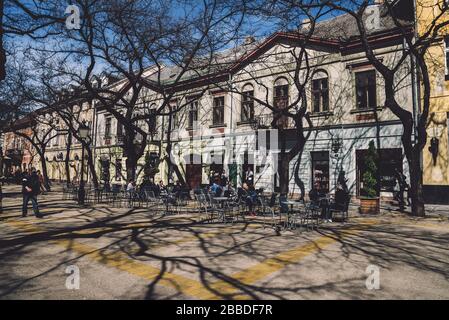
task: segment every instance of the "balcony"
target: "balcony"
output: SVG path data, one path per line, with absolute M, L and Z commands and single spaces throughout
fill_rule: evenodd
M 5 155 L 10 158 L 14 161 L 16 161 L 21 162 L 23 158 L 24 154 L 24 152 L 23 150 L 15 149 L 9 149 L 5 151 Z
M 273 115 L 274 114 L 270 113 L 269 114 L 265 114 L 257 116 L 255 118 L 251 125 L 253 129 L 257 128 L 258 129 L 269 129 L 273 127 L 271 125 L 273 121 Z M 278 126 L 283 128 L 286 129 L 291 129 L 295 128 L 294 123 L 291 118 L 285 117 L 281 117 L 277 122 Z

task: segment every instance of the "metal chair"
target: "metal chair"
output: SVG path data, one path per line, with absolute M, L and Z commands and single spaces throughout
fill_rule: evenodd
M 195 197 L 197 201 L 199 217 L 201 222 L 209 221 L 213 221 L 214 215 L 214 210 L 210 203 L 204 194 L 196 194 Z M 203 219 L 203 216 L 205 216 L 205 219 Z
M 341 214 L 342 218 L 343 223 L 344 222 L 348 221 L 349 217 L 348 211 L 349 211 L 350 198 L 348 196 L 348 199 L 342 204 L 332 204 L 334 205 L 330 207 L 329 210 L 332 214 L 332 218 L 333 217 L 337 214 Z
M 273 193 L 270 197 L 271 198 L 264 197 L 262 198 L 263 204 L 262 209 L 263 207 L 263 216 L 264 214 L 263 226 L 264 230 L 267 226 L 271 226 L 274 230 L 280 230 L 280 225 L 282 217 L 280 210 L 275 210 L 280 207 L 277 204 L 277 194 Z M 269 219 L 264 216 L 268 215 Z
M 318 205 L 314 203 L 311 202 L 306 205 L 305 206 L 305 215 L 303 220 L 305 225 L 307 229 L 311 226 L 312 232 L 315 228 L 318 229 L 319 225 L 322 221 L 322 208 Z

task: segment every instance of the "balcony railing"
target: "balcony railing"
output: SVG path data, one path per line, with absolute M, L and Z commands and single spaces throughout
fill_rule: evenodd
M 260 115 L 255 117 L 254 121 L 255 123 L 252 127 L 256 127 L 259 129 L 268 129 L 272 128 L 272 123 L 274 118 L 272 113 L 268 113 L 270 114 L 266 114 Z M 294 128 L 294 124 L 292 120 L 292 119 L 289 118 L 284 116 L 277 120 L 277 126 L 286 129 L 290 129 Z
M 23 150 L 15 149 L 9 149 L 7 150 L 6 151 L 6 156 L 11 157 L 22 157 L 24 155 L 24 151 Z

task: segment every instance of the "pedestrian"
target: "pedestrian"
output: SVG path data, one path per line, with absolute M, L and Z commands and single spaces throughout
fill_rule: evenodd
M 22 209 L 22 218 L 27 216 L 28 203 L 31 199 L 34 213 L 37 218 L 43 218 L 39 211 L 37 196 L 40 190 L 39 182 L 39 178 L 35 169 L 34 168 L 31 170 L 31 174 L 24 174 L 22 181 L 23 206 Z
M 247 170 L 245 174 L 246 181 L 248 185 L 253 185 L 254 183 L 254 173 L 249 166 L 248 166 Z
M 254 185 L 250 184 L 248 187 L 248 193 L 246 199 L 246 205 L 248 206 L 249 210 L 249 214 L 252 216 L 256 216 L 256 214 L 254 208 L 257 202 L 257 194 Z

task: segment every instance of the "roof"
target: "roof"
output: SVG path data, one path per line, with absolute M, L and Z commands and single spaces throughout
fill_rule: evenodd
M 360 36 L 359 30 L 355 18 L 348 13 L 339 15 L 327 20 L 316 22 L 313 36 L 320 38 L 337 40 L 343 42 L 357 38 Z M 367 21 L 373 14 L 373 10 L 369 10 L 370 8 L 379 10 L 379 24 L 373 28 L 366 28 L 367 34 L 372 35 L 392 30 L 397 28 L 394 19 L 389 15 L 385 6 L 381 4 L 376 4 L 368 7 L 363 16 L 363 21 Z M 398 18 L 398 22 L 404 27 L 413 26 L 413 20 L 406 20 Z M 307 34 L 307 29 L 303 28 L 300 32 Z
M 277 32 L 266 38 L 259 41 L 250 41 L 232 48 L 218 52 L 213 56 L 211 62 L 208 57 L 196 58 L 191 64 L 192 68 L 186 71 L 178 82 L 174 83 L 178 75 L 183 69 L 178 66 L 164 66 L 161 70 L 160 74 L 156 73 L 148 77 L 148 79 L 157 82 L 159 77 L 162 85 L 170 86 L 175 83 L 175 87 L 182 86 L 186 83 L 194 83 L 203 79 L 209 79 L 217 75 L 221 75 L 234 72 L 246 65 L 271 48 L 282 41 L 299 42 L 305 39 L 308 29 L 304 28 L 299 30 L 294 30 L 283 32 Z M 342 50 L 350 42 L 357 42 L 359 37 L 359 32 L 355 18 L 348 14 L 343 14 L 316 23 L 314 32 L 312 36 L 309 40 L 309 44 L 316 44 Z M 379 8 L 380 18 L 377 28 L 366 30 L 369 36 L 379 36 L 390 33 L 395 30 L 397 31 L 397 27 L 392 17 L 387 14 L 386 9 L 382 4 L 369 6 Z M 405 19 L 411 15 L 404 10 L 412 0 L 399 0 L 398 5 L 393 9 L 402 11 L 401 15 L 396 13 L 394 14 L 400 17 L 400 25 L 406 27 L 413 27 L 413 19 Z M 127 79 L 123 78 L 122 79 L 108 84 L 108 87 L 112 87 Z M 368 18 L 369 14 L 365 11 L 364 20 Z M 153 66 L 146 69 L 149 70 L 155 66 Z
M 216 53 L 212 60 L 212 64 L 206 63 L 207 67 L 202 68 L 200 63 L 198 68 L 186 72 L 180 80 L 181 82 L 223 71 L 231 72 L 238 69 L 239 65 L 247 63 L 276 44 L 283 40 L 294 41 L 302 41 L 308 33 L 308 29 L 304 28 L 303 29 L 283 32 L 276 32 L 269 37 L 261 40 L 243 44 L 231 49 Z M 357 24 L 355 18 L 348 14 L 342 14 L 323 21 L 317 22 L 312 37 L 308 40 L 312 44 L 318 44 L 330 47 L 341 48 L 351 41 L 356 41 L 360 36 Z M 389 15 L 384 5 L 380 4 L 369 6 L 369 8 L 377 8 L 379 11 L 379 24 L 374 28 L 367 29 L 367 35 L 372 36 L 383 34 L 398 29 L 393 18 Z M 177 74 L 181 71 L 181 67 L 166 67 L 161 74 L 161 82 L 170 85 L 175 79 Z M 414 22 L 412 21 L 397 18 L 402 27 L 412 27 Z M 365 22 L 371 14 L 372 10 L 366 10 L 363 19 Z M 401 0 L 399 3 L 409 2 L 411 0 Z

